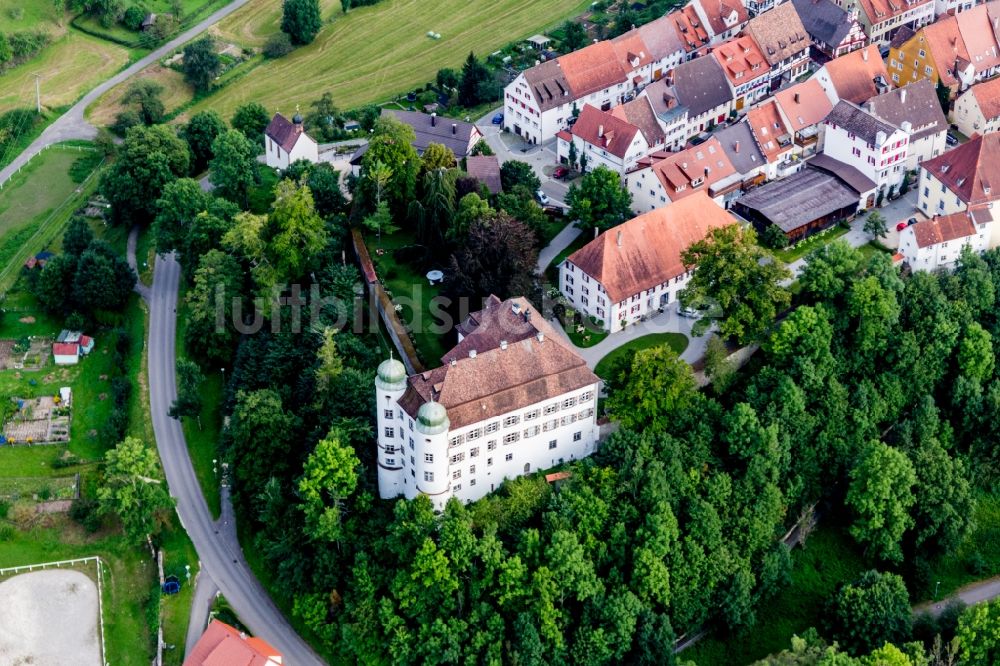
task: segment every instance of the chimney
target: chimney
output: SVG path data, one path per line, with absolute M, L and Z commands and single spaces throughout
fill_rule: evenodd
M 453 367 L 457 365 L 457 359 L 455 359 L 453 358 L 450 363 L 451 364 L 449 365 Z
M 903 89 L 900 89 L 900 100 L 901 104 L 905 104 L 907 92 L 905 88 L 901 88 Z
M 528 323 L 531 319 L 531 310 L 527 308 L 526 308 L 524 312 L 524 320 Z
M 536 338 L 539 343 L 545 342 L 544 341 L 544 334 L 540 331 L 536 334 Z
M 512 302 L 512 306 L 511 306 L 513 314 L 519 314 L 520 312 L 521 307 L 519 303 L 515 301 L 516 302 Z
M 623 241 L 623 233 L 620 229 L 617 233 L 616 242 L 618 247 L 622 247 Z
M 868 60 L 868 48 L 866 47 L 862 49 L 862 57 L 865 62 L 869 61 Z
M 909 121 L 903 121 L 900 126 L 903 131 L 907 133 L 911 133 L 912 131 L 912 123 Z
M 799 104 L 800 102 L 800 95 L 797 91 L 796 93 L 794 93 L 793 99 L 795 104 Z
M 875 145 L 878 146 L 882 146 L 886 141 L 888 137 L 887 137 L 886 133 L 882 131 L 878 131 L 876 134 Z
M 501 340 L 500 343 L 500 349 L 502 350 L 506 350 L 508 345 L 508 344 L 507 340 Z
M 706 177 L 706 179 L 709 174 L 710 170 L 710 168 L 706 166 L 704 169 L 704 177 Z
M 738 140 L 734 142 L 734 152 L 738 154 L 740 149 L 740 143 Z
M 604 134 L 604 128 L 603 124 L 600 124 L 598 128 L 598 136 L 599 138 L 603 138 Z
M 457 124 L 455 123 L 453 123 L 451 127 L 452 127 L 452 133 L 453 135 L 457 134 Z
M 436 126 L 436 113 L 432 113 L 431 116 L 431 125 L 432 127 Z
M 477 352 L 474 348 L 469 351 L 469 358 L 472 359 L 476 358 Z
M 687 164 L 686 162 L 682 162 L 681 164 L 681 168 L 683 169 L 687 169 Z

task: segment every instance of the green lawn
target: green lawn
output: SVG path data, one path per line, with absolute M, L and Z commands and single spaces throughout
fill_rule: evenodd
M 866 259 L 877 254 L 893 254 L 892 250 L 887 248 L 877 241 L 873 240 L 857 248 Z
M 939 580 L 938 599 L 949 595 L 959 588 L 972 582 L 995 575 L 1000 571 L 1000 493 L 980 493 L 974 515 L 974 528 L 957 550 L 954 556 L 934 562 L 929 577 L 931 587 Z M 913 590 L 914 601 L 930 598 L 934 592 L 932 588 L 925 591 Z
M 633 351 L 638 351 L 660 346 L 665 344 L 671 347 L 679 356 L 688 346 L 688 340 L 685 335 L 678 333 L 655 333 L 638 338 L 612 351 L 599 361 L 595 368 L 595 373 L 603 379 L 607 380 L 616 362 Z
M 813 626 L 820 627 L 824 604 L 840 583 L 854 579 L 867 568 L 849 536 L 839 528 L 823 527 L 808 538 L 804 547 L 795 549 L 792 554 L 793 564 L 791 583 L 774 598 L 757 606 L 757 625 L 746 636 L 734 637 L 708 636 L 681 655 L 703 666 L 719 664 L 737 666 L 749 663 L 789 647 L 791 637 Z
M 786 263 L 790 263 L 802 258 L 812 251 L 848 233 L 849 229 L 840 225 L 836 225 L 793 246 L 780 250 L 772 250 L 773 254 Z
M 430 286 L 425 276 L 428 270 L 397 260 L 396 251 L 413 244 L 415 239 L 412 233 L 402 231 L 392 235 L 383 235 L 381 241 L 382 255 L 378 254 L 379 242 L 374 236 L 365 239 L 378 275 L 392 298 L 403 306 L 398 315 L 404 324 L 413 326 L 415 347 L 420 358 L 429 369 L 440 364 L 440 359 L 448 350 L 446 336 L 436 331 L 435 320 L 431 315 L 431 300 L 440 295 L 441 284 Z
M 564 329 L 572 343 L 578 347 L 584 348 L 594 346 L 603 341 L 610 333 L 604 330 L 598 330 L 597 326 L 591 322 L 584 326 L 583 332 L 577 332 L 576 326 L 570 326 Z
M 20 272 L 20 267 L 28 257 L 46 247 L 58 243 L 63 228 L 74 210 L 97 185 L 98 178 L 93 172 L 100 162 L 100 157 L 89 149 L 67 146 L 56 146 L 36 156 L 0 190 L 0 290 L 8 288 Z
M 510 42 L 553 27 L 587 8 L 588 0 L 436 0 L 432 5 L 414 0 L 384 0 L 372 6 L 356 8 L 344 16 L 337 0 L 321 1 L 322 18 L 328 22 L 312 44 L 298 48 L 285 57 L 260 64 L 248 76 L 195 104 L 191 113 L 210 108 L 228 118 L 239 104 L 256 100 L 269 109 L 290 112 L 298 105 L 305 109 L 325 92 L 330 92 L 338 105 L 348 108 L 385 100 L 434 79 L 438 68 L 447 67 L 458 68 L 471 50 L 483 57 Z M 277 30 L 281 4 L 270 0 L 253 0 L 218 24 L 216 31 L 221 39 L 258 48 Z M 428 30 L 443 35 L 437 41 L 427 37 Z

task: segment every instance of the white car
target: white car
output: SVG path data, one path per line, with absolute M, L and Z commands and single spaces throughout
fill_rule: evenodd
M 539 189 L 536 193 L 536 198 L 537 196 L 539 202 L 544 206 L 550 204 L 550 199 L 543 191 Z
M 700 312 L 696 308 L 692 307 L 685 307 L 678 305 L 678 314 L 681 316 L 691 318 L 700 318 Z

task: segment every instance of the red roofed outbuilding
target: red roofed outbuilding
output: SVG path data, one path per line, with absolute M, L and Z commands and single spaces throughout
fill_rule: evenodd
M 282 655 L 274 648 L 262 639 L 248 636 L 233 627 L 218 620 L 213 620 L 183 663 L 183 666 L 280 666 L 284 663 Z

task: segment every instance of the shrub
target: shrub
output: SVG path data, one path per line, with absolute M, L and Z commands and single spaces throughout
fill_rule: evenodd
M 82 525 L 88 533 L 93 533 L 100 529 L 102 522 L 102 518 L 98 510 L 100 506 L 96 500 L 85 498 L 79 498 L 74 500 L 70 508 L 69 515 L 72 519 Z
M 126 109 L 118 114 L 115 121 L 112 126 L 112 131 L 123 137 L 129 129 L 143 124 L 142 120 L 138 111 L 134 109 Z
M 9 524 L 0 524 L 0 541 L 4 541 L 12 539 L 15 533 L 14 527 Z
M 36 509 L 34 503 L 27 501 L 18 501 L 11 506 L 7 516 L 18 528 L 23 530 L 29 528 L 34 521 L 37 515 Z
M 280 32 L 273 35 L 268 39 L 263 48 L 263 55 L 268 58 L 276 59 L 286 55 L 291 52 L 294 48 L 292 44 L 291 39 L 286 33 Z
M 144 11 L 137 6 L 132 5 L 124 13 L 121 21 L 124 27 L 125 27 L 129 30 L 137 32 L 141 29 L 144 18 Z

